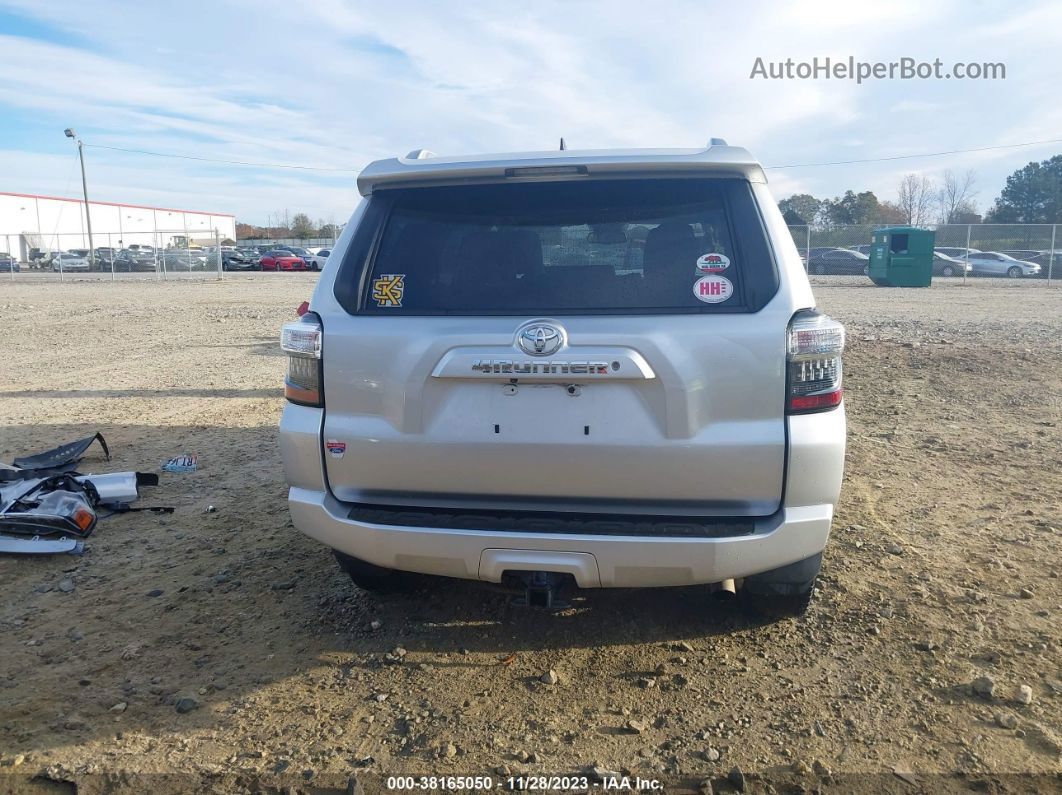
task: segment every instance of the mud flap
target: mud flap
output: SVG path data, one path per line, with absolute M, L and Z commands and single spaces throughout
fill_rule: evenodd
M 805 593 L 811 589 L 821 568 L 822 552 L 815 555 L 779 568 L 744 578 L 743 590 L 751 594 L 763 596 L 787 596 Z

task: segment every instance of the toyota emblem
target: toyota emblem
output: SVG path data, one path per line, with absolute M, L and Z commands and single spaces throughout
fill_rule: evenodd
M 546 356 L 554 353 L 564 344 L 564 335 L 561 329 L 556 326 L 545 324 L 535 324 L 523 328 L 518 332 L 517 343 L 520 349 L 528 354 L 538 356 Z

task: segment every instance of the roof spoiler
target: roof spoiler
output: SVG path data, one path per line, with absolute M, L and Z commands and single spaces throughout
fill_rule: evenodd
M 766 177 L 761 165 L 744 148 L 728 146 L 723 139 L 713 138 L 705 149 L 662 149 L 558 150 L 538 152 L 440 157 L 425 149 L 415 149 L 405 157 L 372 161 L 359 175 L 357 181 L 360 194 L 366 197 L 379 187 L 412 187 L 433 184 L 461 184 L 504 181 L 515 177 L 548 179 L 627 174 L 671 176 L 693 173 L 715 176 L 740 176 L 757 183 L 766 183 Z

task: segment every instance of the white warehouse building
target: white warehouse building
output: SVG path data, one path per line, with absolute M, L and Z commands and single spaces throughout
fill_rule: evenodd
M 216 240 L 235 240 L 235 215 L 91 200 L 90 204 L 93 248 L 108 247 L 118 249 L 136 244 L 162 248 L 187 245 L 213 245 Z M 90 248 L 84 201 L 79 199 L 0 192 L 0 254 L 6 253 L 22 261 L 28 261 L 32 249 L 48 252 Z

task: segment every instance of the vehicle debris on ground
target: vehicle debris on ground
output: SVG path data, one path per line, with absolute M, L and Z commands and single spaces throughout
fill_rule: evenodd
M 130 504 L 139 498 L 139 487 L 159 484 L 158 474 L 131 472 L 80 474 L 75 469 L 92 443 L 98 441 L 108 461 L 111 454 L 101 433 L 96 434 L 35 455 L 15 458 L 11 465 L 0 465 L 0 553 L 33 554 L 82 553 L 85 539 L 91 535 L 99 520 L 115 513 L 146 510 L 158 513 L 173 512 L 171 507 L 134 508 Z M 100 509 L 109 511 L 101 516 Z

